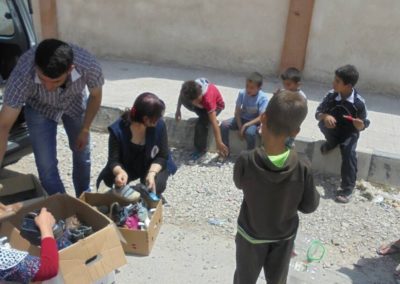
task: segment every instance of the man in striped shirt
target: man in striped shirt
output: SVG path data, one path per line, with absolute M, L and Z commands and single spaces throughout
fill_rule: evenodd
M 90 149 L 89 145 L 90 137 L 89 132 L 91 124 L 100 106 L 102 97 L 102 87 L 104 79 L 100 65 L 93 55 L 81 48 L 55 39 L 47 39 L 21 56 L 8 81 L 4 92 L 3 107 L 0 113 L 0 165 L 6 150 L 9 131 L 16 120 L 23 106 L 31 140 L 36 163 L 42 185 L 49 194 L 65 193 L 65 189 L 59 175 L 56 145 L 57 127 L 58 123 L 62 122 L 69 140 L 69 146 L 73 154 L 73 182 L 77 196 L 90 189 Z M 89 91 L 89 97 L 86 92 L 86 86 Z

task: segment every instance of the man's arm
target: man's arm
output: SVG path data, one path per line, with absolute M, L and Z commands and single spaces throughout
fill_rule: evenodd
M 215 111 L 213 111 L 208 113 L 209 119 L 211 123 L 213 130 L 215 138 L 216 144 L 218 151 L 222 156 L 227 156 L 229 153 L 229 151 L 225 144 L 222 142 L 222 138 Z
M 87 145 L 88 141 L 88 136 L 90 129 L 92 123 L 100 107 L 102 99 L 102 87 L 98 87 L 90 90 L 90 93 L 87 106 L 81 131 L 76 143 L 76 146 L 78 150 L 83 150 L 83 148 Z
M 3 106 L 0 112 L 0 166 L 1 166 L 7 147 L 7 143 L 10 130 L 17 119 L 20 112 L 21 112 L 21 108 L 13 108 L 6 105 L 3 105 Z

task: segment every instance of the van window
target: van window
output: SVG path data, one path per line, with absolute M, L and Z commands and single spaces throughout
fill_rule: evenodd
M 6 0 L 0 0 L 0 36 L 12 36 L 14 33 L 14 25 L 13 21 L 11 17 L 10 11 Z

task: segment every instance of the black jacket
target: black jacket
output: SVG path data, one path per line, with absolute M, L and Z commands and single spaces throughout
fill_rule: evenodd
M 318 107 L 316 111 L 316 117 L 318 120 L 318 115 L 322 113 L 328 114 L 334 116 L 337 122 L 336 128 L 342 131 L 347 133 L 358 132 L 351 121 L 346 120 L 342 115 L 349 115 L 355 118 L 358 118 L 364 121 L 365 129 L 369 126 L 370 122 L 367 117 L 367 111 L 364 99 L 360 96 L 356 90 L 354 90 L 354 103 L 347 100 L 344 101 L 342 100 L 337 101 L 336 99 L 340 94 L 331 90 L 325 97 Z
M 243 190 L 244 196 L 238 220 L 238 225 L 245 230 L 247 234 L 256 239 L 263 240 L 277 240 L 284 239 L 293 235 L 297 232 L 299 222 L 298 211 L 305 213 L 310 213 L 316 210 L 319 204 L 319 200 L 320 196 L 315 187 L 312 173 L 308 165 L 299 160 L 296 152 L 291 150 L 287 160 L 282 168 L 276 167 L 267 157 L 263 147 L 241 154 L 235 164 L 233 177 L 236 187 Z

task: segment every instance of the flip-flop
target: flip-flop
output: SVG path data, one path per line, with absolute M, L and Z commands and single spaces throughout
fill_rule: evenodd
M 382 245 L 381 247 L 377 249 L 377 254 L 380 255 L 384 256 L 389 255 L 396 254 L 400 253 L 400 244 L 395 244 L 398 242 L 393 242 L 386 245 Z

